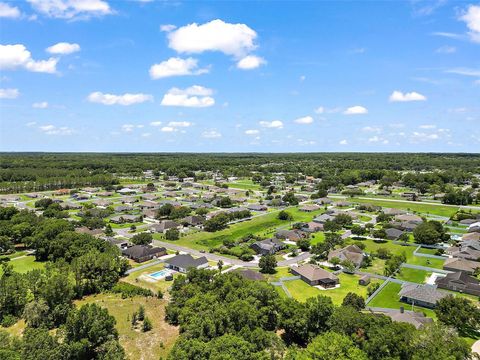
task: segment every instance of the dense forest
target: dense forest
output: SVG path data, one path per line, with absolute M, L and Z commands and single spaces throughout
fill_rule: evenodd
M 201 178 L 206 171 L 219 172 L 225 176 L 251 176 L 254 172 L 266 175 L 279 172 L 331 179 L 331 183 L 352 184 L 356 182 L 386 178 L 398 179 L 399 173 L 412 172 L 439 172 L 425 180 L 430 183 L 440 177 L 444 183 L 461 183 L 470 178 L 472 174 L 480 173 L 480 155 L 476 154 L 353 153 L 309 153 L 287 154 L 196 154 L 174 153 L 140 154 L 61 153 L 1 153 L 0 158 L 0 192 L 5 193 L 50 190 L 61 188 L 73 188 L 83 186 L 105 186 L 117 184 L 121 177 L 141 178 L 145 170 L 152 170 L 155 175 L 162 174 L 183 178 L 193 176 Z

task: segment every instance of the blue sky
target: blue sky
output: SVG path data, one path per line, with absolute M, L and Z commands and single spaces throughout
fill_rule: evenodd
M 480 152 L 480 3 L 455 1 L 349 2 L 253 2 L 54 0 L 0 1 L 0 151 L 84 151 L 292 152 L 339 151 L 389 151 Z

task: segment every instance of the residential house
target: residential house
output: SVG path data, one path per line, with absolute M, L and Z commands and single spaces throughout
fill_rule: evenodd
M 189 254 L 180 254 L 182 255 L 177 255 L 169 259 L 165 260 L 165 267 L 182 273 L 186 273 L 190 269 L 194 268 L 195 269 L 199 269 L 208 267 L 208 261 L 206 257 L 202 257 L 195 259 Z
M 130 195 L 138 193 L 136 189 L 127 188 L 124 188 L 117 190 L 117 193 L 124 195 Z
M 440 277 L 436 279 L 436 283 L 439 288 L 455 291 L 472 295 L 476 296 L 480 296 L 480 280 L 474 277 L 470 276 L 466 272 L 458 271 L 460 272 L 450 273 L 444 277 Z
M 178 228 L 182 225 L 172 220 L 163 220 L 158 223 L 153 224 L 149 227 L 151 232 L 163 233 L 169 229 Z
M 400 230 L 395 228 L 389 228 L 385 230 L 387 237 L 385 237 L 389 240 L 397 240 L 403 235 L 403 231 Z
M 316 232 L 323 231 L 323 224 L 322 224 L 312 221 L 313 222 L 309 222 L 302 225 L 301 230 L 305 232 L 312 233 Z
M 247 207 L 248 210 L 255 211 L 267 211 L 268 209 L 268 207 L 266 205 L 262 204 L 249 204 Z
M 362 250 L 356 245 L 349 245 L 343 248 L 330 251 L 328 255 L 328 259 L 329 261 L 334 258 L 338 258 L 341 262 L 349 260 L 357 267 L 359 267 L 362 265 L 364 258 L 364 254 Z
M 479 261 L 480 257 L 480 241 L 461 241 L 457 246 L 453 246 L 446 249 L 445 253 L 451 257 L 457 258 L 461 258 L 474 261 Z
M 314 218 L 313 221 L 314 222 L 321 224 L 325 224 L 328 221 L 332 221 L 336 218 L 334 216 L 327 214 L 323 214 Z
M 328 204 L 332 204 L 330 203 L 334 202 L 330 199 L 326 197 L 322 197 L 324 198 L 318 198 L 312 201 L 314 202 L 314 203 L 322 205 Z
M 203 216 L 197 215 L 191 215 L 186 217 L 180 221 L 184 224 L 185 224 L 188 226 L 203 226 L 203 225 L 206 220 L 207 219 Z
M 437 285 L 422 284 L 404 283 L 398 295 L 400 296 L 400 300 L 409 304 L 420 306 L 428 308 L 434 308 L 439 300 L 447 296 L 449 293 L 437 290 Z
M 250 245 L 250 248 L 254 250 L 256 253 L 261 255 L 274 254 L 279 251 L 286 247 L 284 243 L 277 239 L 267 239 L 265 240 L 259 241 L 254 243 Z
M 122 254 L 135 261 L 139 263 L 147 261 L 166 255 L 168 253 L 164 247 L 154 247 L 150 245 L 135 245 L 123 250 Z
M 324 288 L 333 288 L 339 284 L 339 278 L 334 274 L 316 265 L 310 264 L 306 264 L 304 265 L 291 267 L 290 270 L 291 273 L 296 276 L 300 276 L 303 281 L 312 286 L 320 286 Z
M 122 251 L 133 245 L 127 240 L 123 240 L 112 237 L 105 237 L 104 240 L 115 246 L 116 246 Z
M 125 214 L 123 215 L 119 215 L 115 216 L 110 219 L 110 222 L 118 224 L 127 223 L 127 222 L 130 223 L 142 221 L 142 216 L 140 215 L 133 215 Z
M 477 222 L 470 224 L 468 228 L 468 233 L 480 233 L 480 221 L 477 221 Z
M 417 329 L 423 328 L 427 324 L 433 323 L 433 319 L 425 316 L 424 312 L 407 311 L 406 312 L 402 306 L 399 310 L 393 309 L 385 309 L 385 311 L 375 311 L 377 313 L 387 316 L 396 322 L 408 323 L 412 325 Z
M 275 237 L 278 239 L 293 241 L 295 242 L 300 240 L 304 238 L 306 238 L 307 234 L 300 230 L 295 229 L 293 230 L 279 230 L 275 233 Z
M 364 286 L 366 286 L 370 283 L 371 279 L 370 275 L 363 275 L 359 280 L 359 282 L 358 280 L 359 285 Z
M 458 258 L 449 258 L 444 262 L 443 269 L 449 271 L 456 272 L 461 271 L 471 275 L 472 274 L 474 274 L 477 269 L 480 268 L 480 262 L 472 261 L 464 259 Z
M 312 212 L 321 209 L 321 206 L 314 204 L 305 204 L 299 208 L 300 211 L 307 212 Z
M 412 214 L 400 214 L 402 215 L 397 215 L 395 216 L 395 220 L 402 223 L 405 222 L 416 224 L 418 225 L 419 224 L 423 222 L 423 220 L 420 216 Z

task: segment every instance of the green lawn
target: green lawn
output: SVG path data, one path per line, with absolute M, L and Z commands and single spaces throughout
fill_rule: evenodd
M 401 288 L 401 284 L 392 283 L 390 282 L 382 289 L 368 305 L 368 306 L 373 307 L 379 307 L 396 309 L 400 309 L 400 307 L 404 307 L 407 310 L 412 310 L 412 306 L 408 304 L 399 301 L 398 293 Z M 414 309 L 416 311 L 422 311 L 426 315 L 435 319 L 436 316 L 433 310 L 421 307 L 415 306 Z
M 13 270 L 20 273 L 25 273 L 31 270 L 36 269 L 43 269 L 45 266 L 45 262 L 39 262 L 35 261 L 35 257 L 32 255 L 27 255 L 29 256 L 21 257 L 7 262 L 13 266 Z M 2 275 L 3 271 L 1 267 L 0 268 L 0 275 Z
M 320 290 L 317 288 L 311 286 L 301 280 L 288 281 L 284 282 L 292 297 L 300 301 L 304 301 L 309 298 L 321 295 L 327 296 L 331 298 L 334 304 L 339 305 L 343 302 L 344 297 L 350 292 L 353 292 L 365 298 L 367 297 L 367 287 L 365 286 L 358 285 L 359 276 L 340 273 L 338 276 L 340 280 L 340 287 L 335 289 L 325 290 Z M 381 283 L 382 280 L 372 279 L 372 283 L 377 282 Z
M 229 188 L 233 188 L 247 190 L 258 190 L 260 189 L 260 185 L 254 183 L 250 180 L 239 180 L 229 183 L 227 183 L 229 187 Z
M 401 268 L 401 272 L 397 274 L 396 278 L 407 281 L 421 284 L 425 283 L 425 280 L 433 273 L 422 270 L 407 268 Z
M 425 214 L 430 214 L 448 217 L 450 217 L 460 209 L 458 207 L 454 207 L 421 203 L 413 202 L 398 202 L 386 200 L 372 200 L 356 198 L 348 199 L 350 201 L 360 203 L 368 203 L 374 205 L 385 207 L 401 209 L 413 211 Z
M 165 264 L 161 263 L 132 273 L 120 280 L 131 284 L 149 289 L 156 293 L 159 289 L 165 294 L 172 285 L 174 281 L 166 281 L 165 279 L 155 280 L 144 276 L 155 272 L 164 269 L 164 265 Z M 180 275 L 175 273 L 174 278 Z

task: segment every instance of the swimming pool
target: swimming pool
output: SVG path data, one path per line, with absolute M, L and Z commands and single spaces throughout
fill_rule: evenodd
M 160 279 L 161 279 L 172 273 L 170 270 L 166 269 L 163 269 L 161 270 L 148 275 L 150 277 L 157 280 Z

